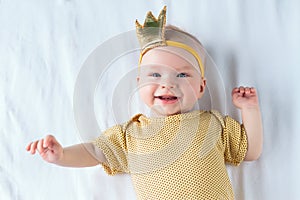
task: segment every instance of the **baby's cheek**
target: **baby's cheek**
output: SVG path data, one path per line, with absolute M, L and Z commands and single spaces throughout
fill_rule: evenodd
M 139 88 L 139 94 L 142 100 L 147 104 L 149 104 L 151 100 L 152 97 L 153 99 L 153 89 L 152 91 L 151 87 L 147 86 L 142 86 L 144 87 Z
M 188 96 L 190 102 L 194 102 L 198 101 L 198 100 L 201 96 L 200 88 L 191 88 L 191 87 L 185 91 L 188 91 L 187 97 Z

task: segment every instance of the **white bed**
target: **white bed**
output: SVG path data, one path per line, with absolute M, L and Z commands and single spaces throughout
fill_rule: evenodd
M 118 1 L 84 1 L 74 0 L 34 1 L 0 0 L 0 90 L 2 94 L 0 100 L 0 199 L 4 200 L 96 199 L 131 200 L 136 198 L 128 175 L 109 176 L 105 174 L 100 166 L 82 169 L 63 168 L 46 163 L 38 156 L 32 156 L 25 151 L 26 144 L 32 140 L 36 140 L 50 133 L 56 136 L 61 143 L 66 146 L 93 138 L 98 133 L 82 132 L 82 127 L 78 129 L 74 116 L 73 99 L 77 78 L 82 68 L 95 49 L 111 39 L 134 29 L 135 18 L 142 22 L 147 11 L 152 10 L 155 16 L 167 4 L 167 22 L 180 27 L 198 37 L 216 63 L 221 82 L 225 87 L 221 109 L 224 114 L 229 114 L 240 121 L 239 112 L 231 105 L 230 93 L 233 86 L 248 85 L 258 88 L 264 127 L 264 150 L 259 160 L 254 162 L 246 162 L 237 167 L 227 166 L 233 184 L 237 200 L 265 200 L 300 199 L 300 191 L 297 186 L 300 179 L 300 158 L 299 154 L 300 136 L 299 132 L 300 128 L 299 84 L 300 52 L 300 1 L 295 0 L 277 1 L 266 0 L 238 1 L 195 0 L 185 1 L 148 1 L 144 0 Z M 107 102 L 111 100 L 110 92 L 116 88 L 116 82 L 105 78 L 105 87 L 97 86 L 95 97 L 95 109 L 99 130 L 104 130 L 115 123 L 124 120 L 139 110 L 129 110 L 117 114 Z

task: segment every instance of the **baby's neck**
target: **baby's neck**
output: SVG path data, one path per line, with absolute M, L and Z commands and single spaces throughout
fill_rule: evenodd
M 168 117 L 174 115 L 183 114 L 192 112 L 196 110 L 200 110 L 198 108 L 194 108 L 192 109 L 187 111 L 183 111 L 175 113 L 170 114 L 166 113 L 161 113 L 156 111 L 152 109 L 150 111 L 148 114 L 149 117 L 153 118 L 164 117 Z

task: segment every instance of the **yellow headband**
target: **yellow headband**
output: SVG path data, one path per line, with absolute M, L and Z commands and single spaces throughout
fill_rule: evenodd
M 195 57 L 199 65 L 199 66 L 201 73 L 201 77 L 203 78 L 205 73 L 203 64 L 201 59 L 197 52 L 192 48 L 189 46 L 185 44 L 178 42 L 167 40 L 166 42 L 167 46 L 172 46 L 181 48 L 188 51 L 189 52 Z M 145 53 L 146 52 L 142 53 L 141 52 L 139 59 L 139 67 L 142 60 L 142 58 Z

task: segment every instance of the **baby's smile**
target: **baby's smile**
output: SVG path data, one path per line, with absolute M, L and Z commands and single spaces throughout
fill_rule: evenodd
M 175 103 L 179 101 L 179 97 L 170 95 L 163 95 L 159 96 L 155 96 L 155 99 L 157 99 L 164 104 L 171 104 Z

